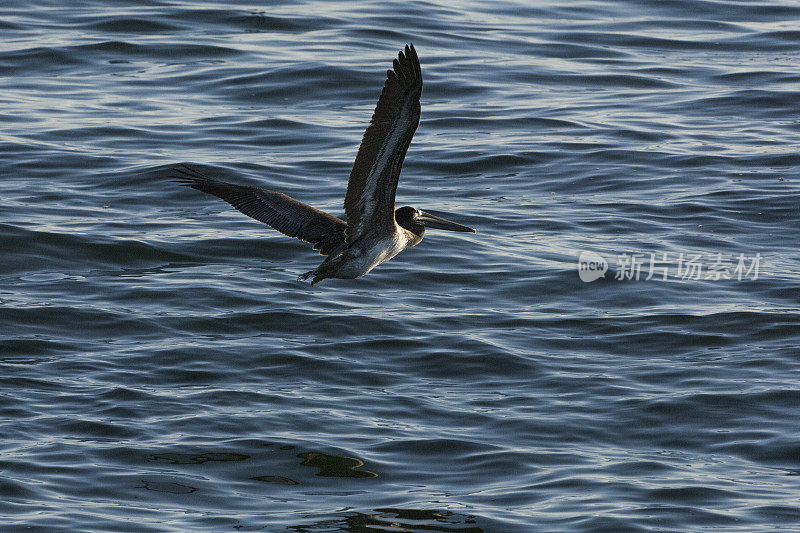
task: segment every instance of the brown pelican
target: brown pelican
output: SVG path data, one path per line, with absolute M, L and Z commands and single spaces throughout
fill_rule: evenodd
M 243 213 L 270 226 L 284 234 L 313 244 L 313 248 L 328 257 L 314 270 L 301 275 L 298 279 L 306 279 L 313 275 L 312 286 L 326 278 L 357 278 L 369 272 L 378 265 L 389 260 L 403 250 L 416 245 L 422 240 L 426 228 L 475 233 L 474 229 L 408 206 L 395 210 L 395 198 L 401 167 L 410 143 L 419 123 L 422 80 L 419 60 L 413 45 L 407 45 L 393 62 L 393 69 L 387 71 L 387 78 L 370 123 L 365 132 L 350 175 L 344 204 L 346 221 L 314 208 L 279 192 L 253 187 L 236 185 L 212 179 L 188 167 L 177 169 L 179 175 L 174 177 L 178 183 L 221 198 Z

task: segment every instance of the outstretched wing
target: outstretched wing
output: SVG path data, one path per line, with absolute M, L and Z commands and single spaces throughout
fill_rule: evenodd
M 393 62 L 393 70 L 388 70 L 386 81 L 370 123 L 366 130 L 350 175 L 345 201 L 345 207 L 348 223 L 346 232 L 348 242 L 352 242 L 370 228 L 394 223 L 394 205 L 399 176 L 406 153 L 420 120 L 420 98 L 422 90 L 422 78 L 419 60 L 413 45 L 407 45 Z
M 310 243 L 325 256 L 344 242 L 346 223 L 340 219 L 296 200 L 282 193 L 260 188 L 232 184 L 210 178 L 189 167 L 174 169 L 177 175 L 172 177 L 175 182 L 218 197 L 227 202 L 241 212 L 272 227 L 285 235 Z

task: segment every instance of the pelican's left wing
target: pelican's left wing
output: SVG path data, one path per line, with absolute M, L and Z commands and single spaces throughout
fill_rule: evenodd
M 346 224 L 343 220 L 294 199 L 280 192 L 248 186 L 241 186 L 213 179 L 189 167 L 174 169 L 177 174 L 172 181 L 218 197 L 227 202 L 242 213 L 268 225 L 284 234 L 313 244 L 313 248 L 325 256 L 344 242 Z
M 407 45 L 393 62 L 393 69 L 387 71 L 387 78 L 370 123 L 364 135 L 350 175 L 345 201 L 345 207 L 348 223 L 346 233 L 348 242 L 352 242 L 370 228 L 394 223 L 394 205 L 399 176 L 406 153 L 420 120 L 420 98 L 422 90 L 422 78 L 419 60 L 413 45 Z

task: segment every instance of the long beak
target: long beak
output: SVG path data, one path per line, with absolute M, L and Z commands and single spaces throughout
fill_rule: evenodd
M 427 228 L 439 229 L 460 232 L 469 232 L 476 233 L 475 229 L 462 225 L 423 211 L 420 211 L 420 215 L 416 218 L 421 224 Z

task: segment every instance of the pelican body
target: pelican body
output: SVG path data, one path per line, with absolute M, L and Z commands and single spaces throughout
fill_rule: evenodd
M 402 164 L 420 119 L 420 98 L 422 90 L 422 78 L 419 60 L 413 45 L 407 45 L 393 62 L 393 69 L 387 71 L 387 78 L 370 123 L 366 130 L 350 175 L 344 204 L 346 221 L 305 204 L 277 191 L 233 184 L 210 178 L 189 167 L 176 168 L 175 182 L 221 198 L 243 213 L 270 226 L 284 234 L 312 244 L 314 249 L 327 256 L 319 267 L 302 275 L 298 279 L 312 278 L 312 286 L 327 278 L 356 279 L 421 241 L 427 228 L 474 233 L 474 229 L 409 206 L 395 209 L 395 198 Z

